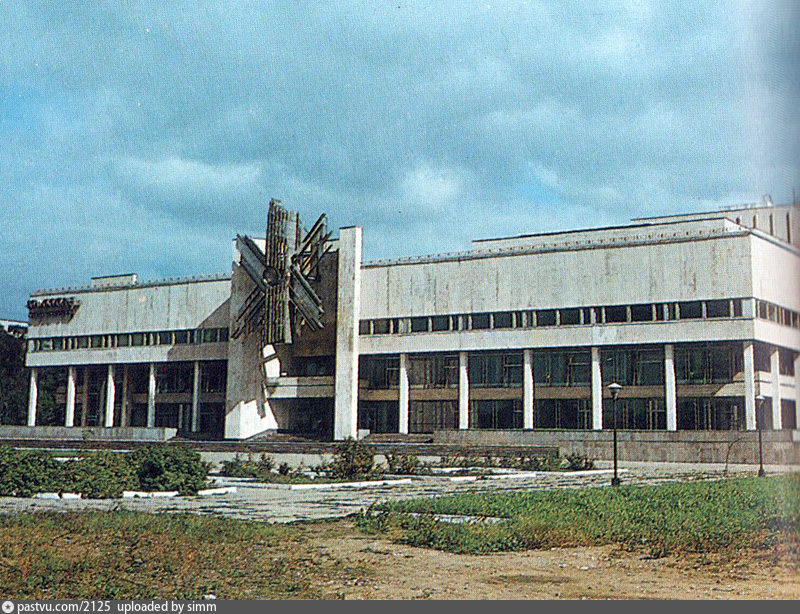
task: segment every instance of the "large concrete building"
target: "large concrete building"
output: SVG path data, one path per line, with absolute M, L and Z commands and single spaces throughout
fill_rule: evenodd
M 800 207 L 762 204 L 715 212 L 633 220 L 631 225 L 475 241 L 470 252 L 362 262 L 362 228 L 341 228 L 335 241 L 318 233 L 312 275 L 299 281 L 289 275 L 293 250 L 303 244 L 299 223 L 281 236 L 290 238 L 284 278 L 267 263 L 271 239 L 236 239 L 231 272 L 215 276 L 140 282 L 135 275 L 94 278 L 90 286 L 37 291 L 30 296 L 27 364 L 31 369 L 28 423 L 36 426 L 37 373 L 56 368 L 63 376 L 63 426 L 171 427 L 205 437 L 243 439 L 274 429 L 335 440 L 370 433 L 425 433 L 448 430 L 603 430 L 615 419 L 607 385 L 615 381 L 623 386 L 616 407 L 616 425 L 623 429 L 674 431 L 755 429 L 758 407 L 767 429 L 797 429 L 800 422 Z M 319 320 L 307 315 L 299 292 L 306 284 L 317 301 Z

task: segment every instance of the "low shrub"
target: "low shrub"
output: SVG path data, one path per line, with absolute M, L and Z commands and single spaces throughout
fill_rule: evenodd
M 90 498 L 116 498 L 122 495 L 123 490 L 136 490 L 159 491 L 177 490 L 182 494 L 196 494 L 197 490 L 205 486 L 209 465 L 201 460 L 199 453 L 188 448 L 172 445 L 155 445 L 129 453 L 115 453 L 107 451 L 83 453 L 81 458 L 60 462 L 47 452 L 32 450 L 17 450 L 8 446 L 0 446 L 0 495 L 26 497 L 45 492 L 78 492 Z
M 564 461 L 564 468 L 569 471 L 589 470 L 594 469 L 594 461 L 586 456 L 579 454 L 575 454 L 571 455 L 566 455 Z
M 90 498 L 117 498 L 122 496 L 123 491 L 137 489 L 139 485 L 135 471 L 128 454 L 101 451 L 89 454 L 82 459 L 68 461 L 61 463 L 63 479 L 60 491 L 65 492 L 72 492 L 81 493 Z
M 230 461 L 222 461 L 221 466 L 220 475 L 228 477 L 262 479 L 266 479 L 273 474 L 274 464 L 274 460 L 270 457 L 262 453 L 256 462 L 249 455 L 247 460 L 243 460 L 238 454 Z
M 353 439 L 349 439 L 337 445 L 333 460 L 321 468 L 328 477 L 334 479 L 353 479 L 366 477 L 374 472 L 374 450 L 369 446 Z
M 560 471 L 562 461 L 557 453 L 549 453 L 542 455 L 537 455 L 522 453 L 514 455 L 507 455 L 498 457 L 492 456 L 469 455 L 463 456 L 443 456 L 441 462 L 442 466 L 456 467 L 464 469 L 476 467 L 481 468 L 508 468 L 526 471 Z
M 417 475 L 429 472 L 429 469 L 426 464 L 419 460 L 417 456 L 409 454 L 389 454 L 385 454 L 387 469 L 388 473 L 399 475 Z
M 154 445 L 137 450 L 130 455 L 141 489 L 151 491 L 177 491 L 183 494 L 194 494 L 205 486 L 210 465 L 202 461 L 200 454 L 196 451 L 184 446 L 174 445 Z
M 29 497 L 36 493 L 57 491 L 61 490 L 62 465 L 46 452 L 33 450 L 18 450 L 3 444 L 0 448 L 0 495 L 6 496 Z

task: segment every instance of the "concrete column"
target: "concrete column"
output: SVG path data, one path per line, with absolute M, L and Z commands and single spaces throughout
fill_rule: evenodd
M 65 422 L 65 427 L 74 427 L 75 399 L 76 394 L 75 375 L 75 367 L 69 365 L 67 375 L 66 403 Z
M 664 363 L 665 371 L 665 395 L 666 417 L 666 428 L 670 431 L 677 431 L 677 425 L 676 382 L 674 364 L 674 347 L 671 343 L 664 346 L 665 352 L 665 359 Z
M 794 359 L 795 389 L 795 401 L 796 429 L 800 429 L 800 353 L 796 354 Z
M 340 228 L 339 237 L 336 348 L 334 419 L 334 440 L 342 440 L 351 437 L 356 439 L 357 433 L 359 326 L 361 294 L 361 279 L 362 229 L 358 227 Z
M 772 404 L 773 430 L 782 430 L 782 415 L 781 408 L 780 385 L 779 353 L 778 348 L 774 348 L 770 354 L 771 376 L 771 390 Z
M 743 345 L 743 366 L 744 384 L 745 406 L 745 421 L 747 430 L 756 430 L 755 382 L 754 361 L 754 350 L 752 341 L 746 341 Z
M 199 361 L 194 361 L 193 383 L 192 396 L 191 423 L 191 432 L 197 432 L 199 427 L 199 408 L 200 386 L 200 365 Z
M 114 423 L 115 382 L 114 381 L 114 366 L 110 364 L 108 366 L 106 388 L 105 417 L 104 425 L 106 428 L 113 427 Z
M 30 373 L 29 391 L 27 425 L 32 426 L 36 426 L 36 416 L 38 393 L 38 368 L 31 368 Z
M 524 429 L 534 429 L 534 388 L 532 350 L 526 348 L 523 352 L 523 425 Z
M 399 356 L 399 426 L 398 430 L 400 434 L 408 434 L 409 430 L 409 391 L 408 368 L 407 364 L 408 360 L 407 354 L 401 353 Z
M 122 383 L 121 411 L 120 422 L 120 426 L 130 426 L 130 415 L 128 407 L 128 396 L 129 374 L 129 368 L 127 364 L 123 366 Z
M 155 426 L 155 401 L 156 387 L 155 364 L 150 362 L 149 367 L 148 392 L 147 409 L 147 426 L 151 428 Z
M 602 430 L 603 426 L 602 420 L 603 398 L 603 389 L 601 367 L 600 348 L 595 346 L 591 348 L 592 404 L 592 428 L 595 430 Z
M 467 352 L 459 352 L 459 429 L 469 429 L 469 384 L 468 361 L 468 356 Z
M 86 426 L 87 420 L 89 397 L 89 367 L 85 366 L 83 369 L 83 385 L 82 398 L 81 419 L 80 426 Z

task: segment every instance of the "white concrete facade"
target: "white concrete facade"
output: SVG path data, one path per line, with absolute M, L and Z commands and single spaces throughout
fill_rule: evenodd
M 294 345 L 262 346 L 260 330 L 233 333 L 256 285 L 244 273 L 235 247 L 231 275 L 143 283 L 131 275 L 96 279 L 91 287 L 35 292 L 32 302 L 68 298 L 79 305 L 69 317 L 31 317 L 27 363 L 31 370 L 28 424 L 36 424 L 37 369 L 62 369 L 67 373 L 65 424 L 78 426 L 94 420 L 101 425 L 175 426 L 194 433 L 212 428 L 227 439 L 244 439 L 269 430 L 289 430 L 328 420 L 332 438 L 356 437 L 361 429 L 408 434 L 420 429 L 541 428 L 608 429 L 608 383 L 627 377 L 619 402 L 631 428 L 678 430 L 689 428 L 756 428 L 756 395 L 771 399 L 771 428 L 796 428 L 800 419 L 800 266 L 798 206 L 754 208 L 640 220 L 629 226 L 475 241 L 468 252 L 362 263 L 362 230 L 358 227 L 340 229 L 323 298 L 328 306 L 325 337 L 300 339 Z M 385 361 L 384 380 L 367 385 L 362 367 L 377 357 Z M 206 380 L 213 386 L 215 365 L 223 365 L 223 392 L 205 392 Z
M 335 378 L 334 439 L 357 438 L 358 396 L 359 322 L 361 310 L 361 269 L 362 229 L 358 227 L 341 228 L 339 242 L 338 285 Z

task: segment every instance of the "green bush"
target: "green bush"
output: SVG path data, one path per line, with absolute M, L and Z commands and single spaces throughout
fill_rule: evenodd
M 335 479 L 346 479 L 363 478 L 374 472 L 374 450 L 370 447 L 351 438 L 337 445 L 333 460 L 322 468 L 328 477 Z
M 177 491 L 183 494 L 194 494 L 205 486 L 210 465 L 202 461 L 199 453 L 187 447 L 176 445 L 154 445 L 137 450 L 130 455 L 141 489 L 148 491 Z
M 196 494 L 197 490 L 205 486 L 209 465 L 201 461 L 199 453 L 187 448 L 173 445 L 149 446 L 130 454 L 107 452 L 88 452 L 81 458 L 60 462 L 47 452 L 32 450 L 17 450 L 8 446 L 0 446 L 0 496 L 28 497 L 42 492 L 79 492 L 90 498 L 115 498 L 121 496 L 123 489 L 157 491 L 176 490 L 183 494 Z
M 389 454 L 385 454 L 388 473 L 399 475 L 417 475 L 428 472 L 429 468 L 414 455 L 408 454 Z
M 220 475 L 230 477 L 260 479 L 264 479 L 268 478 L 272 475 L 274 467 L 274 460 L 270 457 L 262 453 L 258 461 L 254 461 L 248 456 L 248 460 L 244 460 L 237 454 L 231 461 L 222 461 L 221 466 Z
M 523 453 L 519 453 L 515 455 L 507 455 L 498 457 L 487 455 L 443 456 L 441 462 L 442 466 L 458 467 L 464 469 L 476 467 L 483 468 L 510 468 L 525 471 L 560 471 L 562 462 L 557 453 L 547 453 L 540 456 Z
M 33 450 L 17 450 L 9 446 L 3 445 L 0 449 L 0 495 L 6 496 L 29 497 L 36 493 L 57 491 L 61 490 L 62 474 L 62 465 L 46 452 Z
M 89 498 L 116 498 L 121 497 L 124 490 L 133 490 L 139 487 L 137 476 L 128 454 L 101 451 L 92 453 L 81 459 L 68 461 L 61 463 L 63 479 L 61 491 L 82 493 Z
M 578 454 L 574 454 L 565 456 L 565 469 L 569 471 L 590 470 L 594 468 L 594 464 L 593 460 L 584 455 Z

